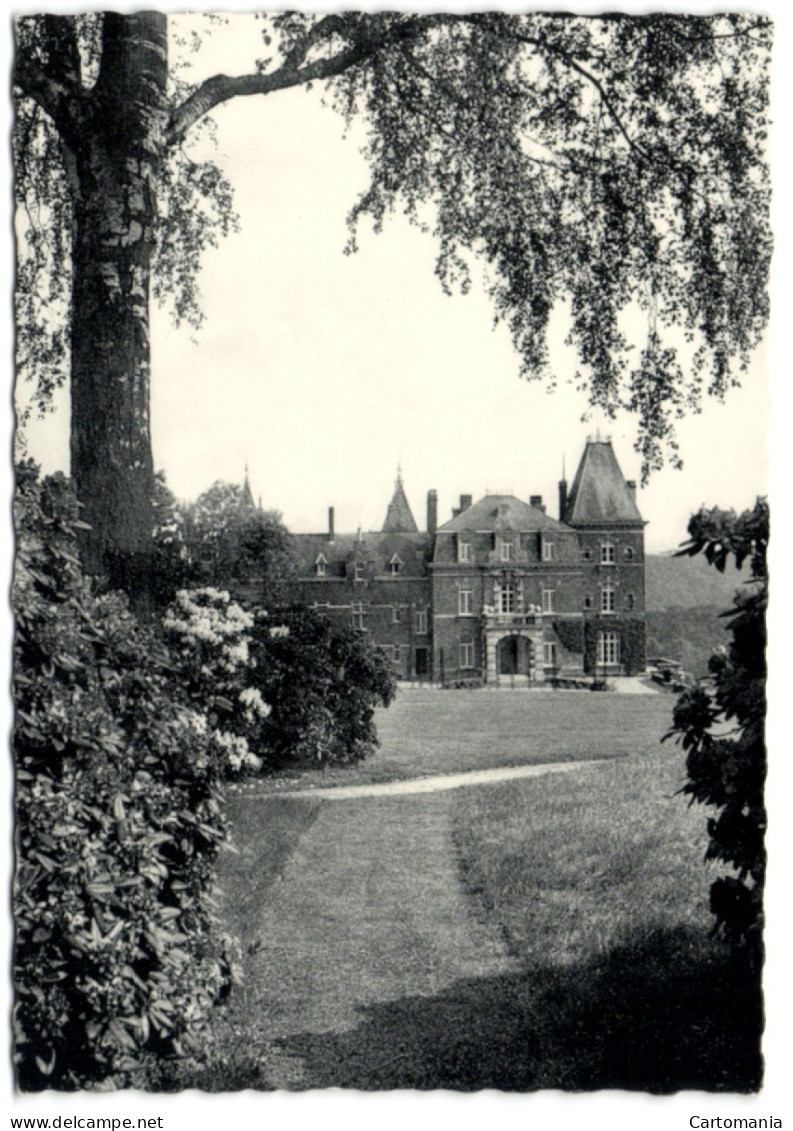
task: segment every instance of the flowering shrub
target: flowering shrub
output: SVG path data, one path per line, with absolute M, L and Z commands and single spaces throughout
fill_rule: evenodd
M 164 617 L 163 626 L 181 684 L 192 701 L 207 714 L 209 720 L 208 737 L 230 775 L 261 767 L 260 759 L 250 750 L 248 739 L 258 733 L 259 727 L 271 712 L 257 688 L 249 685 L 252 662 L 250 651 L 250 633 L 255 618 L 230 599 L 229 594 L 215 588 L 207 588 L 179 591 Z
M 203 713 L 177 692 L 170 655 L 160 640 L 136 621 L 119 594 L 96 595 L 75 556 L 78 508 L 62 476 L 40 482 L 33 464 L 20 467 L 15 505 L 17 557 L 13 594 L 17 631 L 15 642 L 16 871 L 14 880 L 15 944 L 15 1058 L 18 1083 L 23 1090 L 141 1084 L 149 1060 L 196 1054 L 207 1038 L 207 1022 L 214 1001 L 229 983 L 232 963 L 212 919 L 210 899 L 216 853 L 225 833 L 219 788 L 224 767 Z

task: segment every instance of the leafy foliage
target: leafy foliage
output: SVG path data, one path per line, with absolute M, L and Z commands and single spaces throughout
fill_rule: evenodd
M 705 857 L 731 866 L 736 874 L 716 879 L 711 888 L 711 909 L 716 919 L 715 928 L 734 942 L 747 944 L 759 956 L 765 862 L 764 838 L 766 823 L 764 788 L 766 769 L 765 728 L 766 698 L 766 615 L 768 578 L 766 557 L 769 531 L 769 516 L 766 501 L 760 498 L 752 509 L 738 515 L 716 509 L 702 510 L 689 521 L 689 539 L 680 554 L 701 554 L 721 572 L 731 558 L 739 568 L 748 559 L 753 580 L 736 595 L 733 609 L 725 615 L 732 640 L 727 650 L 712 657 L 710 667 L 714 684 L 713 697 L 699 687 L 682 694 L 675 708 L 673 731 L 687 752 L 688 779 L 683 791 L 695 802 L 717 808 L 717 816 L 708 819 L 709 844 Z
M 257 616 L 252 636 L 253 679 L 273 712 L 261 723 L 259 751 L 269 767 L 290 763 L 348 763 L 362 760 L 378 742 L 373 720 L 375 705 L 389 706 L 397 690 L 386 661 L 365 637 L 351 629 L 335 629 L 323 616 L 307 608 L 297 607 L 277 612 L 272 618 Z
M 365 215 L 379 228 L 396 208 L 433 231 L 439 243 L 437 272 L 445 289 L 470 286 L 472 258 L 484 261 L 496 318 L 508 325 L 525 377 L 553 379 L 548 369 L 546 333 L 552 309 L 565 302 L 570 316 L 569 342 L 576 348 L 592 404 L 612 416 L 619 407 L 637 415 L 644 472 L 663 463 L 664 447 L 677 460 L 674 421 L 699 407 L 703 391 L 721 397 L 745 366 L 767 318 L 769 184 L 766 164 L 769 22 L 753 16 L 610 16 L 587 18 L 541 14 L 483 13 L 429 17 L 348 14 L 335 22 L 334 33 L 349 44 L 380 41 L 367 66 L 346 71 L 334 84 L 335 103 L 349 119 L 363 111 L 372 125 L 367 152 L 372 167 L 372 183 L 351 213 L 352 230 Z M 637 304 L 646 316 L 646 339 L 632 342 L 625 337 L 623 315 Z M 690 348 L 683 364 L 674 338 L 682 327 Z
M 291 583 L 296 575 L 295 557 L 291 538 L 278 512 L 257 509 L 246 487 L 217 481 L 193 503 L 184 508 L 184 538 L 186 554 L 194 579 L 215 585 L 227 585 L 232 582 L 256 582 L 258 598 L 266 607 L 283 603 L 289 596 Z
M 771 23 L 754 14 L 577 17 L 551 13 L 344 13 L 321 16 L 290 12 L 259 19 L 265 53 L 250 74 L 190 81 L 189 57 L 200 46 L 201 34 L 175 20 L 168 88 L 162 92 L 158 193 L 156 297 L 173 299 L 176 318 L 201 321 L 195 277 L 203 251 L 236 226 L 229 184 L 216 166 L 184 144 L 207 126 L 207 114 L 230 99 L 326 82 L 327 100 L 349 120 L 362 115 L 367 122 L 371 183 L 350 214 L 353 231 L 364 216 L 379 229 L 396 209 L 433 232 L 438 242 L 437 273 L 445 289 L 471 286 L 473 260 L 484 264 L 495 316 L 508 326 L 526 377 L 549 380 L 546 334 L 552 310 L 564 304 L 591 404 L 612 415 L 620 408 L 636 414 L 645 472 L 677 454 L 674 421 L 699 406 L 704 392 L 721 398 L 744 370 L 768 318 L 767 278 L 770 254 L 767 108 Z M 66 348 L 73 193 L 69 176 L 75 121 L 84 133 L 94 121 L 85 115 L 99 96 L 107 98 L 111 76 L 96 82 L 112 37 L 125 34 L 116 17 L 28 16 L 16 21 L 18 105 L 14 136 L 17 198 L 27 213 L 19 270 L 20 360 L 40 382 L 39 403 L 46 404 Z M 644 341 L 627 340 L 623 315 L 637 306 L 647 315 Z M 682 328 L 688 344 L 682 357 L 673 333 Z M 128 84 L 111 91 L 118 101 L 131 96 Z
M 208 1014 L 231 978 L 230 952 L 216 933 L 210 898 L 216 854 L 226 832 L 221 807 L 222 754 L 210 742 L 205 718 L 178 692 L 168 651 L 152 632 L 137 622 L 118 593 L 97 594 L 79 567 L 75 549 L 80 509 L 61 475 L 40 482 L 32 463 L 20 467 L 15 507 L 18 550 L 13 599 L 17 628 L 15 647 L 16 870 L 14 886 L 16 1071 L 23 1090 L 141 1084 L 150 1058 L 196 1055 L 206 1039 Z

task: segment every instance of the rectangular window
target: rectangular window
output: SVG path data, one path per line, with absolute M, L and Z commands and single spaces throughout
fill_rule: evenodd
M 499 607 L 500 613 L 513 613 L 515 610 L 515 588 L 513 584 L 509 583 L 502 586 L 500 592 Z
M 415 611 L 415 634 L 427 634 L 427 611 L 423 609 Z
M 513 545 L 511 541 L 502 541 L 501 546 L 501 560 L 506 562 L 512 560 L 512 555 Z
M 467 589 L 460 589 L 458 592 L 458 615 L 473 615 L 473 590 Z
M 601 564 L 614 564 L 615 560 L 615 547 L 613 541 L 608 540 L 601 543 Z
M 543 613 L 552 613 L 556 611 L 556 600 L 555 602 L 556 592 L 554 588 L 543 588 L 542 593 L 542 609 Z
M 363 562 L 355 562 L 354 569 L 354 577 L 355 581 L 364 581 L 365 565 Z
M 542 543 L 542 557 L 543 561 L 554 561 L 556 557 L 555 550 L 555 544 L 553 541 L 543 538 Z
M 619 633 L 612 631 L 608 631 L 599 634 L 598 639 L 598 663 L 605 665 L 619 664 Z
M 601 613 L 613 613 L 615 610 L 615 592 L 612 586 L 605 586 L 601 591 Z
M 470 541 L 464 540 L 460 540 L 458 543 L 458 562 L 468 562 L 472 560 L 472 547 Z
M 474 665 L 474 646 L 473 642 L 462 642 L 460 645 L 460 668 L 472 668 Z
M 392 623 L 400 623 L 401 619 L 401 611 L 400 606 L 396 605 L 392 607 Z
M 364 630 L 364 613 L 362 604 L 352 604 L 352 627 L 355 629 Z
M 556 668 L 556 646 L 555 642 L 543 642 L 543 663 L 546 668 Z

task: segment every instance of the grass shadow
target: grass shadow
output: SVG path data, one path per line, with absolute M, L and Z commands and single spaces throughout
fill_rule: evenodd
M 364 1008 L 359 1026 L 343 1033 L 302 1033 L 278 1042 L 275 1059 L 303 1063 L 299 1088 L 502 1090 L 506 1091 L 623 1089 L 663 1094 L 688 1089 L 740 1093 L 758 1091 L 762 1077 L 761 1039 L 763 1018 L 759 976 L 700 931 L 684 928 L 656 930 L 637 942 L 612 948 L 595 961 L 565 967 L 535 966 L 520 974 L 460 981 L 436 997 L 412 997 Z M 296 1087 L 291 1081 L 272 1078 L 270 1087 Z

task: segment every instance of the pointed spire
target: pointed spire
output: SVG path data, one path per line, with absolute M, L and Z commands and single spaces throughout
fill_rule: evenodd
M 249 477 L 249 471 L 247 459 L 244 466 L 244 481 L 240 501 L 241 507 L 255 509 L 255 504 L 250 486 Z
M 401 461 L 398 467 L 393 496 L 388 506 L 386 517 L 382 529 L 383 533 L 417 533 L 418 529 L 405 494 L 402 480 Z

